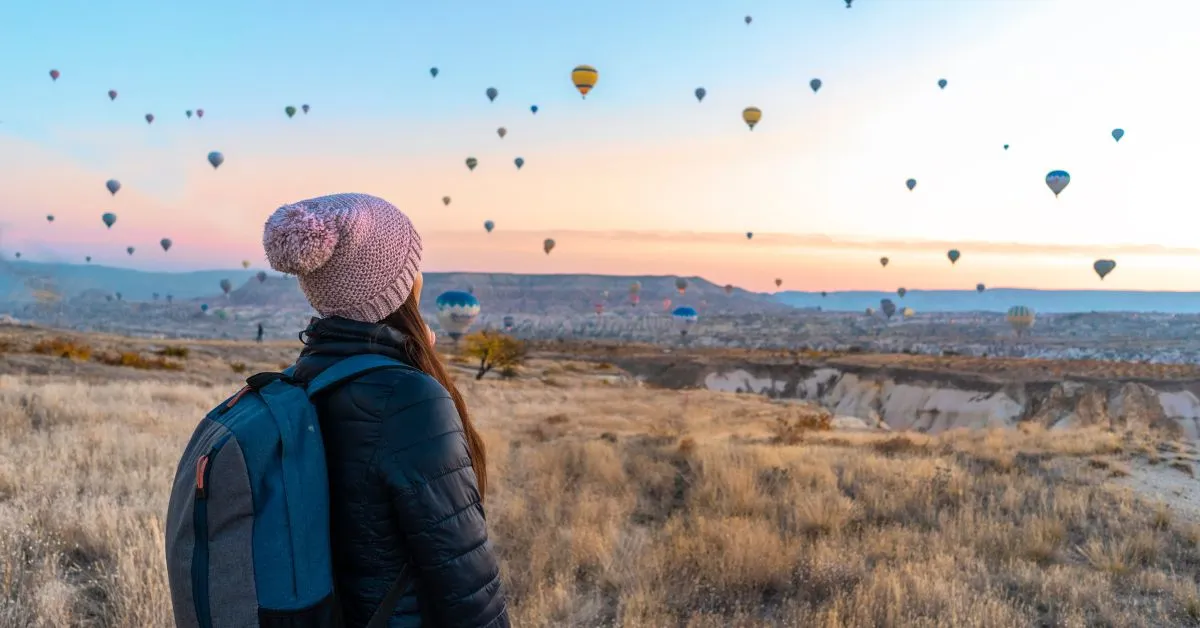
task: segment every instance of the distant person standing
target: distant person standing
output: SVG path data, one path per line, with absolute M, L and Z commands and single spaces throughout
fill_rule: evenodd
M 264 332 L 263 326 L 260 322 L 257 326 L 257 331 L 256 342 L 262 343 Z

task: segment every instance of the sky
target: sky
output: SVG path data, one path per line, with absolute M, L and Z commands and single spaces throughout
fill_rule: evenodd
M 559 0 L 294 2 L 209 1 L 182 5 L 144 0 L 40 0 L 7 7 L 0 49 L 0 252 L 36 261 L 84 261 L 146 269 L 266 267 L 260 233 L 266 217 L 281 204 L 335 192 L 363 192 L 387 198 L 411 216 L 426 243 L 426 270 L 686 275 L 768 292 L 780 277 L 786 290 L 1009 287 L 1194 290 L 1200 283 L 1200 225 L 1191 181 L 1200 139 L 1195 64 L 1200 55 L 1200 2 L 1096 2 L 1092 0 L 879 0 L 796 0 L 563 2 Z M 601 76 L 586 100 L 571 85 L 570 70 L 582 62 L 598 67 Z M 1067 169 L 1073 181 L 1057 199 L 1043 183 L 1047 171 Z M 1118 260 L 1118 268 L 1101 283 L 1090 267 L 1101 256 Z M 740 118 L 747 105 L 762 108 L 763 120 L 750 132 Z M 217 171 L 205 159 L 215 149 L 227 159 Z M 312 110 L 288 120 L 283 107 L 304 105 Z M 103 185 L 112 177 L 123 183 L 115 197 Z M 108 210 L 119 216 L 110 230 L 99 219 Z M 951 246 L 963 252 L 953 267 L 944 255 Z M 550 256 L 540 246 L 547 236 L 558 242 Z M 163 236 L 175 242 L 168 254 L 157 246 Z M 468 155 L 480 160 L 474 173 L 464 166 Z M 1118 126 L 1127 132 L 1119 143 L 1109 133 Z M 203 107 L 203 120 L 183 114 Z

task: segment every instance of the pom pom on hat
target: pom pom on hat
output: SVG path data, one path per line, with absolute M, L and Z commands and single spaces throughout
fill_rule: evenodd
M 272 268 L 283 273 L 300 275 L 313 272 L 330 260 L 338 243 L 339 234 L 336 215 L 312 213 L 302 202 L 279 207 L 268 220 L 264 228 L 263 243 L 267 258 Z

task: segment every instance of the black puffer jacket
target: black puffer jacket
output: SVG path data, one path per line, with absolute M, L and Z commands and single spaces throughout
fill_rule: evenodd
M 415 582 L 403 595 L 387 625 L 394 627 L 509 627 L 509 622 L 497 562 L 488 539 L 486 523 L 460 417 L 445 387 L 413 367 L 371 371 L 316 399 L 326 447 L 331 494 L 333 553 L 336 584 L 348 628 L 365 625 L 406 563 L 415 568 Z M 407 363 L 403 349 L 406 336 L 389 327 L 334 317 L 314 320 L 304 335 L 306 344 L 293 375 L 304 382 L 343 358 L 364 353 L 382 354 Z

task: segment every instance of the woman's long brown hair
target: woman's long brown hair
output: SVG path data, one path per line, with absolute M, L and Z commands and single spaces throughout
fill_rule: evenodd
M 419 309 L 418 297 L 414 294 L 409 297 L 400 308 L 384 319 L 383 323 L 405 334 L 408 340 L 405 345 L 407 355 L 413 366 L 437 380 L 449 393 L 461 419 L 467 442 L 469 456 L 477 479 L 481 500 L 486 492 L 487 478 L 486 453 L 483 441 L 474 426 L 464 400 L 442 362 L 439 355 L 429 340 L 426 325 Z

